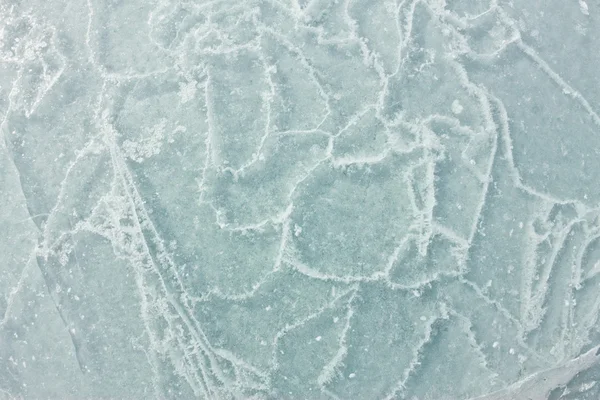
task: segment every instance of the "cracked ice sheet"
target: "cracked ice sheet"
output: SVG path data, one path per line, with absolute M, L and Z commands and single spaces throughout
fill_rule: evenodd
M 600 93 L 598 89 L 600 6 L 592 1 L 411 0 L 89 1 L 0 1 L 0 399 L 481 399 L 590 400 L 600 398 L 600 189 Z

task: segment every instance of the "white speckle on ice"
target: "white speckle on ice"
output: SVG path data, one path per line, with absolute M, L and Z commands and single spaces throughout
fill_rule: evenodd
M 579 388 L 579 392 L 584 392 L 589 390 L 593 388 L 597 383 L 596 381 L 592 381 L 587 383 L 582 384 Z
M 302 231 L 302 228 L 300 226 L 296 225 L 294 225 L 294 236 L 298 237 L 298 235 L 299 237 Z
M 457 115 L 462 113 L 464 108 L 463 107 L 458 99 L 456 99 L 452 102 L 451 107 L 451 109 L 453 113 Z
M 587 4 L 585 0 L 579 0 L 580 11 L 585 15 L 588 16 L 589 14 L 589 9 Z

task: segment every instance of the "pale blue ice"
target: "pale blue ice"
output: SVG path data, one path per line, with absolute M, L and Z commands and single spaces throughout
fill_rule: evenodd
M 0 0 L 0 399 L 54 399 L 475 400 L 598 400 L 600 394 L 600 173 L 600 2 L 593 0 Z

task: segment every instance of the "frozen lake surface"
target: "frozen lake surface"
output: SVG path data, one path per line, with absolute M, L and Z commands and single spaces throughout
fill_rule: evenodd
M 215 399 L 598 400 L 600 393 L 600 107 L 600 2 L 589 0 L 0 0 L 0 399 Z

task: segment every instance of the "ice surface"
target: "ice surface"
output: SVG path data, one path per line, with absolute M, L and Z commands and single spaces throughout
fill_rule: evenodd
M 0 0 L 0 399 L 219 399 L 596 400 L 600 397 L 600 14 L 598 1 L 455 0 Z

